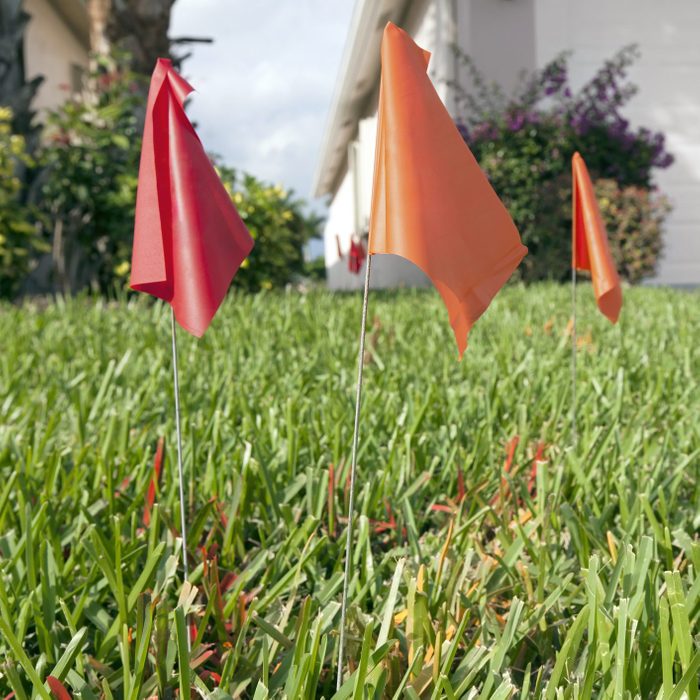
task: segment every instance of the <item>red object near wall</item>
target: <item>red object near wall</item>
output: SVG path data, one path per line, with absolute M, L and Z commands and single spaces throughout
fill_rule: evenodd
M 359 274 L 366 257 L 366 251 L 362 242 L 356 242 L 352 239 L 348 259 L 348 267 L 349 271 L 355 274 Z

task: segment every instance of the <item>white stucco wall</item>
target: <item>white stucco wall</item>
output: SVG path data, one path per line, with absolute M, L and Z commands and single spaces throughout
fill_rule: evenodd
M 23 0 L 24 9 L 32 16 L 25 33 L 25 70 L 28 79 L 40 74 L 45 78 L 32 105 L 37 109 L 52 108 L 64 102 L 70 94 L 71 74 L 71 65 L 75 64 L 88 68 L 88 52 L 62 18 L 47 0 Z
M 639 91 L 624 111 L 632 124 L 662 131 L 667 135 L 667 148 L 677 157 L 674 166 L 658 172 L 657 183 L 675 207 L 666 227 L 665 250 L 656 282 L 676 284 L 700 284 L 700 0 L 585 0 L 536 0 L 537 63 L 542 66 L 562 50 L 572 50 L 571 75 L 574 86 L 578 87 L 588 80 L 604 61 L 626 44 L 638 43 L 642 55 L 630 72 L 630 79 L 639 86 Z
M 455 5 L 458 43 L 459 47 L 473 59 L 477 67 L 489 82 L 496 82 L 508 94 L 515 87 L 523 70 L 532 71 L 536 66 L 535 11 L 536 0 L 457 0 Z M 459 84 L 469 90 L 469 78 L 467 72 L 459 62 L 457 68 Z
M 448 87 L 448 82 L 455 78 L 455 57 L 451 45 L 457 41 L 457 27 L 453 19 L 452 0 L 430 0 L 427 4 L 417 3 L 413 5 L 407 16 L 404 28 L 409 32 L 417 44 L 431 53 L 428 69 L 428 74 L 438 94 L 443 102 L 451 111 L 452 107 L 451 99 L 453 91 Z
M 349 272 L 347 264 L 338 255 L 338 240 L 342 251 L 345 255 L 349 249 L 354 220 L 352 183 L 350 175 L 347 171 L 329 207 L 324 230 L 324 252 L 327 275 L 327 286 L 332 289 L 352 289 L 360 287 L 358 276 Z

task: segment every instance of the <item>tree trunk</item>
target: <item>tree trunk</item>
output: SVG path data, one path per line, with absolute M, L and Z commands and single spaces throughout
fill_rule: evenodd
M 23 45 L 25 28 L 31 17 L 23 9 L 19 0 L 0 0 L 0 105 L 9 107 L 13 110 L 12 132 L 25 135 L 30 152 L 36 145 L 39 129 L 33 122 L 35 114 L 31 107 L 31 103 L 43 79 L 43 76 L 36 76 L 27 81 L 24 70 L 24 49 Z
M 151 75 L 157 58 L 170 58 L 170 41 L 168 37 L 172 6 L 176 0 L 88 0 L 88 9 L 91 26 L 91 43 L 94 52 L 103 54 L 112 49 L 128 51 L 131 56 L 131 67 L 137 74 Z
M 91 53 L 99 55 L 106 55 L 109 51 L 109 42 L 107 38 L 107 26 L 111 5 L 111 0 L 88 0 L 87 5 L 87 9 L 90 28 L 89 31 Z

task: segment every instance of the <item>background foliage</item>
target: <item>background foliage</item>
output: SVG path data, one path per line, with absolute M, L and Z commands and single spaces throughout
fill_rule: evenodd
M 597 311 L 590 286 L 579 289 L 578 444 L 571 447 L 569 289 L 555 285 L 510 286 L 501 292 L 473 331 L 465 360 L 457 363 L 454 338 L 436 292 L 371 293 L 359 462 L 358 516 L 350 592 L 348 681 L 336 695 L 335 676 L 360 299 L 357 295 L 232 294 L 202 340 L 180 334 L 191 577 L 195 590 L 182 585 L 167 306 L 140 298 L 117 304 L 78 298 L 46 307 L 0 305 L 1 327 L 12 329 L 0 356 L 0 693 L 49 698 L 43 682 L 81 698 L 210 697 L 215 698 L 548 698 L 698 698 L 700 601 L 700 449 L 696 294 L 644 288 L 628 289 L 619 325 L 613 326 Z M 192 655 L 186 651 L 187 612 L 194 638 Z
M 25 291 L 74 293 L 84 288 L 108 295 L 128 284 L 143 112 L 143 91 L 147 79 L 128 70 L 126 56 L 100 57 L 81 94 L 67 97 L 66 102 L 46 115 L 45 140 L 34 156 L 36 208 L 19 208 L 26 183 L 17 177 L 3 184 L 11 195 L 0 201 L 7 209 L 0 216 L 16 222 L 14 236 L 0 265 L 0 294 L 11 299 L 22 285 Z M 306 211 L 304 202 L 288 192 L 245 174 L 236 177 L 233 170 L 220 166 L 235 203 L 257 243 L 249 262 L 236 278 L 236 285 L 251 290 L 276 287 L 295 282 L 306 273 L 304 246 L 319 233 L 321 218 Z M 22 158 L 20 138 L 5 125 L 0 130 L 0 150 L 7 154 L 4 167 L 15 174 Z M 14 260 L 22 256 L 22 265 L 10 265 L 10 246 Z M 19 239 L 20 218 L 23 237 Z
M 35 114 L 31 104 L 43 80 L 43 76 L 28 77 L 25 73 L 23 62 L 17 59 L 24 54 L 23 40 L 26 28 L 30 20 L 30 16 L 23 3 L 16 0 L 0 0 L 0 105 L 11 110 L 11 131 L 26 138 L 28 152 L 32 152 L 37 142 L 40 130 L 34 118 Z
M 653 168 L 667 168 L 674 159 L 665 149 L 663 133 L 653 133 L 645 128 L 633 129 L 620 111 L 636 92 L 636 87 L 627 81 L 627 70 L 638 55 L 635 46 L 623 48 L 611 59 L 575 94 L 570 87 L 566 54 L 561 55 L 541 70 L 523 80 L 512 96 L 506 96 L 498 86 L 487 82 L 468 56 L 458 53 L 468 76 L 468 86 L 454 85 L 463 116 L 458 125 L 464 138 L 509 210 L 530 252 L 519 269 L 525 280 L 564 279 L 569 275 L 571 216 L 571 157 L 576 150 L 583 155 L 592 177 L 615 180 L 618 190 L 602 185 L 611 204 L 606 206 L 607 219 L 618 240 L 613 252 L 621 272 L 631 282 L 653 273 L 660 252 L 663 220 L 669 209 L 667 201 L 656 192 L 653 183 Z M 633 221 L 641 223 L 640 230 L 629 224 Z
M 137 85 L 144 81 L 109 58 L 102 58 L 81 95 L 69 97 L 59 108 L 49 113 L 46 119 L 46 143 L 41 153 L 42 167 L 41 207 L 43 234 L 52 247 L 52 274 L 49 286 L 69 295 L 86 287 L 104 293 L 112 290 L 115 279 L 125 280 L 133 235 L 133 223 L 140 145 L 137 111 L 142 108 L 142 97 Z
M 622 276 L 632 283 L 638 282 L 654 273 L 659 255 L 662 249 L 662 233 L 665 216 L 670 212 L 670 206 L 666 200 L 648 189 L 633 185 L 621 187 L 613 180 L 603 180 L 597 181 L 595 188 L 602 215 L 605 221 L 612 253 Z
M 0 107 L 0 297 L 12 297 L 19 291 L 20 284 L 29 271 L 32 258 L 41 247 L 33 221 L 35 217 L 31 207 L 27 205 L 22 196 L 22 183 L 18 171 L 31 165 L 33 161 L 27 151 L 25 137 L 12 132 L 12 112 L 7 108 Z
M 309 274 L 309 268 L 304 256 L 304 247 L 313 238 L 318 236 L 322 219 L 312 213 L 304 212 L 304 202 L 280 186 L 262 182 L 250 174 L 237 175 L 231 168 L 220 168 L 220 174 L 242 218 L 255 241 L 255 247 L 243 265 L 241 271 L 234 279 L 234 286 L 251 291 L 280 287 L 299 280 Z

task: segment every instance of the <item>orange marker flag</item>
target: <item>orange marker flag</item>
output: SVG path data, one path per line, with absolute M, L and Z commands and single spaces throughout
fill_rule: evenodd
M 430 53 L 416 45 L 409 35 L 391 22 L 385 28 L 381 50 L 382 66 L 375 165 L 369 237 L 369 254 L 385 253 L 402 256 L 420 267 L 430 278 L 446 305 L 461 357 L 467 345 L 468 332 L 527 253 L 511 218 L 462 138 L 426 74 Z
M 617 322 L 622 304 L 622 295 L 618 273 L 610 251 L 607 236 L 590 177 L 584 161 L 578 151 L 572 159 L 573 196 L 572 203 L 572 267 L 577 270 L 587 270 L 591 272 L 593 287 L 598 306 L 602 313 L 613 323 Z

